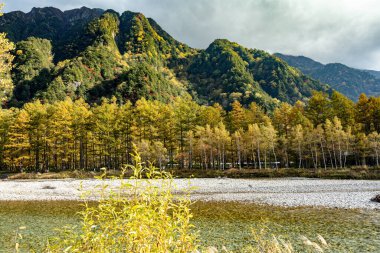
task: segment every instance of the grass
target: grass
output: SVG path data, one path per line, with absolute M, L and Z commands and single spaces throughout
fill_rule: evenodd
M 310 178 L 331 179 L 345 179 L 368 180 L 380 180 L 380 168 L 368 167 L 369 168 L 357 167 L 342 169 L 320 169 L 316 170 L 312 169 L 296 169 L 292 168 L 288 169 L 280 169 L 276 170 L 272 169 L 243 169 L 214 170 L 205 170 L 195 169 L 191 170 L 183 169 L 167 170 L 176 178 L 216 178 L 220 177 L 231 178 L 275 178 L 298 177 Z M 74 170 L 76 171 L 51 172 L 45 173 L 8 173 L 4 172 L 0 173 L 0 178 L 6 178 L 10 180 L 23 180 L 46 179 L 92 179 L 101 175 L 101 172 L 84 171 Z M 117 170 L 115 171 L 108 171 L 108 177 L 120 176 L 121 172 Z M 126 176 L 132 176 L 128 172 Z
M 316 170 L 310 169 L 280 169 L 276 170 L 272 169 L 240 169 L 242 170 L 235 169 L 231 169 L 223 171 L 219 170 L 174 170 L 170 172 L 175 176 L 173 177 L 184 178 L 213 178 L 217 177 L 238 178 L 275 178 L 298 177 L 312 178 L 331 179 L 347 179 L 370 180 L 380 179 L 380 168 L 369 168 L 355 167 L 357 168 L 341 169 L 320 169 Z

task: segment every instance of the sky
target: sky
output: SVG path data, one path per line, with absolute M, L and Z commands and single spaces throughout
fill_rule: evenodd
M 20 10 L 27 12 L 33 7 L 41 7 L 52 6 L 65 10 L 85 6 L 93 8 L 112 9 L 121 12 L 128 10 L 139 12 L 154 19 L 170 34 L 176 39 L 196 48 L 205 48 L 216 39 L 223 38 L 237 42 L 245 47 L 262 49 L 273 53 L 277 52 L 294 55 L 303 55 L 324 63 L 332 63 L 339 62 L 355 68 L 380 70 L 380 1 L 375 0 L 235 0 L 2 0 L 5 4 L 5 12 Z

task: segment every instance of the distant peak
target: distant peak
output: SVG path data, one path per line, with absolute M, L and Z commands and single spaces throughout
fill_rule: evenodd
M 63 12 L 59 9 L 54 7 L 49 6 L 51 7 L 33 7 L 29 13 L 34 14 L 34 13 L 47 12 L 58 12 L 62 13 Z
M 63 12 L 66 13 L 78 11 L 86 12 L 87 11 L 91 11 L 104 12 L 104 10 L 99 8 L 89 8 L 85 6 L 83 6 L 80 8 L 67 10 Z

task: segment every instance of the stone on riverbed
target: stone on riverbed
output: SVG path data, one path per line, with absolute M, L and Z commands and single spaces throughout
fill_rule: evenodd
M 375 202 L 379 202 L 380 204 L 380 194 L 371 199 L 371 201 Z

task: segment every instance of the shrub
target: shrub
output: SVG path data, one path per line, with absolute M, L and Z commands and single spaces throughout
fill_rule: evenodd
M 169 173 L 159 171 L 152 167 L 146 168 L 142 166 L 140 157 L 137 153 L 134 157 L 135 165 L 127 168 L 133 170 L 133 175 L 130 180 L 122 180 L 120 188 L 108 190 L 109 186 L 105 182 L 99 190 L 101 198 L 95 205 L 85 201 L 85 210 L 81 212 L 82 224 L 80 228 L 65 228 L 62 232 L 61 236 L 50 241 L 46 252 L 94 252 L 98 253 L 115 252 L 193 252 L 197 250 L 197 234 L 193 232 L 193 226 L 190 221 L 192 215 L 190 211 L 190 201 L 187 194 L 182 197 L 175 197 L 172 192 L 173 188 L 172 179 Z M 158 179 L 153 181 L 148 179 Z

